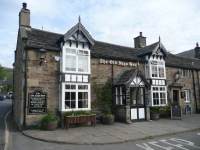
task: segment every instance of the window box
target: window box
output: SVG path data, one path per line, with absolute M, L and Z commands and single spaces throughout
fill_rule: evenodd
M 65 116 L 65 129 L 67 130 L 69 129 L 69 125 L 72 124 L 77 124 L 82 123 L 91 122 L 91 125 L 95 127 L 96 123 L 96 114 L 92 114 L 90 115 L 73 116 Z
M 171 110 L 169 109 L 159 109 L 159 112 L 158 112 L 161 118 L 162 117 L 170 117 L 171 115 Z

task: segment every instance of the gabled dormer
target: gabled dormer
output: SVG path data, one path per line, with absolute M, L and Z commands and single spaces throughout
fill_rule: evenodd
M 62 48 L 61 61 L 61 72 L 66 73 L 73 73 L 90 74 L 90 49 L 91 45 L 94 45 L 94 40 L 87 30 L 85 28 L 81 23 L 81 20 L 79 16 L 79 22 L 66 33 L 63 36 L 59 41 L 60 44 Z

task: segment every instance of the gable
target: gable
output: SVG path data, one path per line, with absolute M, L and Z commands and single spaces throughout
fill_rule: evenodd
M 89 45 L 94 45 L 94 40 L 87 30 L 85 28 L 81 23 L 79 19 L 79 22 L 66 33 L 64 35 L 64 41 L 80 42 L 88 42 L 91 44 Z

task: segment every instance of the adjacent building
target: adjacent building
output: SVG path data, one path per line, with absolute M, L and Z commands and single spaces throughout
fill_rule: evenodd
M 48 110 L 54 113 L 61 113 L 73 110 L 91 110 L 91 102 L 96 100 L 96 95 L 93 88 L 93 84 L 104 84 L 110 79 L 113 84 L 113 91 L 116 108 L 116 119 L 128 123 L 136 121 L 149 120 L 149 107 L 154 106 L 163 106 L 174 103 L 181 106 L 184 114 L 186 105 L 190 105 L 192 109 L 192 113 L 197 113 L 200 106 L 200 86 L 199 82 L 200 70 L 200 49 L 197 43 L 195 50 L 195 59 L 177 56 L 172 54 L 167 51 L 160 39 L 156 42 L 146 46 L 146 38 L 140 32 L 138 37 L 134 38 L 135 47 L 127 47 L 104 42 L 95 40 L 89 33 L 86 28 L 82 25 L 80 17 L 77 24 L 65 33 L 60 34 L 33 28 L 30 25 L 30 11 L 27 7 L 26 3 L 23 3 L 23 7 L 19 14 L 19 26 L 17 42 L 17 47 L 15 52 L 14 73 L 14 86 L 15 98 L 13 106 L 14 116 L 16 122 L 20 128 L 37 124 L 40 124 L 40 120 Z

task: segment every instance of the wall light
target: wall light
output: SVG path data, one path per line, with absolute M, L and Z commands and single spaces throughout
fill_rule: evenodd
M 182 74 L 181 75 L 181 71 L 178 70 L 176 74 L 175 72 L 175 82 L 180 79 Z
M 46 57 L 46 50 L 42 48 L 43 49 L 39 49 L 39 53 L 40 63 L 40 67 L 42 64 L 42 62 L 47 62 L 44 60 Z
M 58 56 L 52 56 L 55 60 L 57 63 L 60 59 L 60 57 Z

